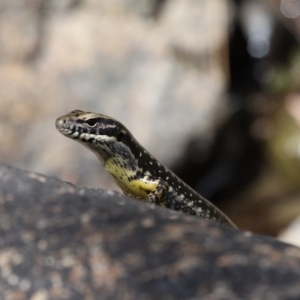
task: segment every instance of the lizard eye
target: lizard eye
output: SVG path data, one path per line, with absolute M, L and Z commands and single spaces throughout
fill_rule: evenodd
M 97 119 L 96 118 L 93 118 L 86 120 L 85 123 L 90 126 L 93 127 L 97 124 Z
M 120 142 L 121 142 L 124 135 L 124 133 L 122 132 L 120 132 L 117 137 L 117 141 Z

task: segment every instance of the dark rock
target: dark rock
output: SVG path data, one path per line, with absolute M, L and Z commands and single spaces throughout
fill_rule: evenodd
M 259 236 L 220 225 L 212 221 L 199 219 L 161 208 L 152 209 L 147 205 L 130 199 L 118 193 L 101 190 L 81 188 L 56 179 L 0 165 L 0 271 L 0 299 L 7 299 L 158 299 L 218 299 L 300 299 L 300 249 L 267 237 Z

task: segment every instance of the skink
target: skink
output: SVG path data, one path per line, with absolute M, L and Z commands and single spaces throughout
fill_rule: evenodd
M 100 114 L 75 110 L 67 114 L 56 119 L 56 127 L 60 133 L 82 144 L 95 154 L 125 194 L 139 200 L 144 201 L 188 214 L 197 216 L 201 218 L 212 219 L 217 221 L 222 224 L 237 227 L 227 216 L 211 203 L 200 195 L 180 179 L 170 170 L 153 157 L 149 152 L 142 147 L 126 127 L 118 121 L 110 117 Z

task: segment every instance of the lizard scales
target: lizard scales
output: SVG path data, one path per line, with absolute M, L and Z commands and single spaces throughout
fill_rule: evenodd
M 89 112 L 84 112 L 79 110 L 75 110 L 67 114 L 56 119 L 56 127 L 60 133 L 82 144 L 94 153 L 102 163 L 107 171 L 112 175 L 116 182 L 125 194 L 139 200 L 145 201 L 191 215 L 197 216 L 201 218 L 213 219 L 222 224 L 236 227 L 230 219 L 216 207 L 211 203 L 200 195 L 180 179 L 170 170 L 158 161 L 146 150 L 142 147 L 125 126 L 118 121 L 105 115 Z

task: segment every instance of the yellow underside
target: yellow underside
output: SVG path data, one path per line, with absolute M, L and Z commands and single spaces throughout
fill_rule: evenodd
M 105 168 L 113 177 L 119 186 L 125 194 L 133 197 L 139 199 L 143 200 L 147 199 L 149 193 L 156 189 L 158 183 L 144 179 L 129 180 L 131 176 L 132 178 L 135 174 L 134 171 L 128 170 L 121 167 L 122 163 L 121 159 L 119 159 L 117 165 L 112 159 L 108 159 L 105 165 Z

